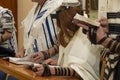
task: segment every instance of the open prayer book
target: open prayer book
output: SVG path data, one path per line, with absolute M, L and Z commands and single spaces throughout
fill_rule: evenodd
M 31 61 L 30 60 L 30 55 L 22 58 L 10 57 L 3 57 L 3 59 L 5 59 L 9 60 L 9 62 L 16 64 L 17 64 L 30 65 L 35 63 Z
M 80 15 L 77 13 L 74 17 L 74 18 L 73 22 L 77 23 L 78 22 L 82 23 L 88 26 L 97 27 L 101 26 L 100 25 L 100 23 L 96 21 L 89 18 L 83 17 L 85 16 Z
M 32 62 L 28 59 L 26 57 L 22 58 L 10 57 L 9 58 L 9 62 L 11 62 L 15 64 L 18 64 L 29 65 L 33 64 L 35 62 Z

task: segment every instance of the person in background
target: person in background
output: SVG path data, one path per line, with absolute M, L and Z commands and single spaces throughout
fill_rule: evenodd
M 15 32 L 16 30 L 14 26 L 14 18 L 11 11 L 6 8 L 4 8 L 0 6 L 0 53 L 1 51 L 0 55 L 1 57 L 10 56 L 15 56 L 15 52 L 17 52 L 17 44 Z
M 57 26 L 56 23 L 56 18 L 55 14 L 56 14 L 54 6 L 50 5 L 53 3 L 54 5 L 54 2 L 49 0 L 32 0 L 32 2 L 36 2 L 36 4 L 31 10 L 27 16 L 23 21 L 22 24 L 24 28 L 24 46 L 16 55 L 16 57 L 21 57 L 30 56 L 31 61 L 38 63 L 40 63 L 44 61 L 44 60 L 48 60 L 47 63 L 56 65 L 56 61 L 54 60 L 57 60 L 58 56 L 58 47 L 59 44 L 56 42 L 58 41 L 56 29 L 57 29 L 56 26 Z M 50 57 L 52 56 L 55 55 L 56 56 L 52 57 L 52 60 Z M 56 5 L 60 3 L 55 3 Z M 57 55 L 56 55 L 54 54 L 57 54 Z M 50 58 L 49 60 L 48 58 L 49 58 Z M 52 61 L 54 62 L 51 62 Z
M 108 73 L 104 72 L 104 80 L 109 80 L 107 79 L 114 80 L 120 80 L 119 74 L 120 72 L 119 64 L 120 64 L 119 58 L 120 54 L 120 41 L 117 39 L 115 39 L 111 37 L 110 38 L 108 34 L 109 32 L 109 27 L 110 27 L 108 23 L 108 19 L 106 18 L 102 18 L 99 20 L 100 24 L 99 28 L 97 28 L 96 37 L 93 37 L 88 34 L 91 33 L 91 34 L 94 33 L 94 29 L 92 29 L 90 30 L 88 26 L 79 22 L 79 20 L 76 24 L 76 25 L 83 28 L 87 31 L 88 31 L 87 34 L 89 39 L 93 38 L 96 39 L 97 42 L 94 42 L 90 40 L 90 41 L 99 45 L 102 45 L 106 48 L 101 55 L 101 56 L 105 58 L 107 62 L 106 61 L 105 71 L 108 71 Z M 111 67 L 110 68 L 107 66 L 110 66 L 110 64 L 111 64 Z M 111 63 L 110 61 L 113 61 L 112 64 Z M 107 52 L 106 50 L 107 48 Z M 112 67 L 113 66 L 115 67 Z
M 14 18 L 12 13 L 9 9 L 5 8 L 4 9 L 1 5 L 0 8 L 0 57 L 7 57 L 11 56 L 14 57 L 16 52 L 17 52 L 17 44 L 15 31 L 16 31 L 14 24 Z M 0 72 L 0 80 L 5 80 L 6 74 L 5 72 L 1 71 Z
M 75 0 L 68 0 L 70 1 L 62 0 L 66 2 L 67 5 L 68 6 L 60 6 L 58 12 L 59 10 L 57 22 L 58 24 L 59 42 L 60 43 L 59 50 L 59 55 L 58 64 L 59 65 L 55 66 L 44 64 L 40 64 L 32 68 L 35 72 L 37 76 L 72 76 L 76 77 L 75 76 L 79 77 L 79 80 L 99 80 L 99 54 L 101 51 L 101 50 L 100 46 L 92 45 L 91 44 L 89 40 L 87 39 L 85 34 L 83 34 L 81 28 L 78 27 L 72 23 L 73 18 L 75 15 L 77 13 L 82 15 L 83 14 L 83 10 L 82 9 L 80 4 L 82 3 L 81 1 Z M 67 3 L 71 3 L 69 4 L 74 4 L 74 6 L 69 6 L 68 4 Z M 76 4 L 76 5 L 73 3 L 78 3 Z M 77 4 L 79 3 L 80 3 L 78 6 Z

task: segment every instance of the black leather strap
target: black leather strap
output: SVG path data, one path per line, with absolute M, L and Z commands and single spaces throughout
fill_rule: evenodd
M 110 47 L 113 42 L 113 40 L 110 40 L 106 47 L 109 48 L 110 48 Z
M 96 36 L 97 32 L 97 28 L 91 28 L 90 26 L 89 31 L 89 38 L 91 42 L 91 43 L 96 44 L 97 44 Z
M 98 40 L 98 44 L 102 44 L 107 38 L 108 37 L 103 37 L 99 42 Z
M 43 64 L 44 70 L 43 74 L 41 75 L 44 76 L 50 76 L 51 74 L 51 72 L 49 66 L 47 64 Z
M 82 29 L 82 32 L 85 34 L 89 31 L 85 29 Z
M 50 14 L 50 15 L 52 19 L 57 19 L 57 16 L 59 15 L 55 14 Z

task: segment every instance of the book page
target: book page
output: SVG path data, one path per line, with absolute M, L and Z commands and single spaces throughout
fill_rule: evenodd
M 76 6 L 80 5 L 80 2 L 77 0 L 71 0 L 73 1 L 69 0 L 63 0 L 62 5 L 63 6 Z
M 28 55 L 28 56 L 22 58 L 10 57 L 9 58 L 9 62 L 11 62 L 17 64 L 29 64 L 27 65 L 32 64 L 35 62 L 30 61 L 30 56 L 32 55 Z
M 81 23 L 86 25 L 89 26 L 99 27 L 100 23 L 96 21 L 89 18 L 87 18 L 81 15 L 77 14 L 74 16 L 74 20 L 76 20 Z
M 27 64 L 25 65 L 30 65 L 34 63 L 34 62 L 29 61 L 31 60 L 27 60 L 23 58 L 21 58 L 9 57 L 9 62 L 11 62 L 15 64 L 25 64 L 23 65 Z

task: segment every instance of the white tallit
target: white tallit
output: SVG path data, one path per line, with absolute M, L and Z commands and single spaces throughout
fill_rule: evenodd
M 120 0 L 99 0 L 99 18 L 104 17 L 106 17 L 107 19 L 107 14 L 108 12 L 112 13 L 116 13 L 120 12 L 120 3 L 119 5 L 120 1 Z M 105 58 L 106 60 L 105 68 L 104 73 L 104 78 L 103 76 L 104 80 L 113 80 L 114 76 L 115 69 L 116 65 L 117 64 L 119 60 L 116 59 L 119 59 L 119 53 L 110 53 L 108 54 L 107 54 Z M 109 19 L 108 19 L 108 23 L 120 24 L 120 18 L 111 18 Z
M 47 16 L 49 19 L 49 15 L 59 8 L 61 6 L 62 2 L 62 0 L 59 1 L 59 4 L 57 0 L 47 0 L 44 6 L 42 7 L 41 12 L 47 10 L 42 16 L 42 17 L 36 20 L 36 19 L 38 12 L 35 14 L 34 15 L 35 9 L 37 5 L 35 5 L 29 13 L 29 14 L 24 20 L 22 23 L 25 28 L 24 39 L 24 47 L 26 50 L 27 51 L 26 54 L 29 54 L 34 52 L 32 48 L 33 48 L 33 43 L 35 38 L 38 42 L 39 43 L 37 43 L 39 47 L 39 51 L 43 50 L 47 50 L 49 48 L 45 47 L 46 40 L 44 38 L 46 37 L 43 35 L 44 33 L 42 28 L 43 24 L 46 25 L 45 22 Z M 31 32 L 29 36 L 28 38 L 28 33 L 30 30 L 31 28 Z M 48 42 L 48 45 L 50 45 L 50 42 Z M 44 31 L 47 33 L 49 32 Z M 53 33 L 53 31 L 50 32 Z M 50 25 L 52 24 L 51 22 Z
M 120 0 L 99 0 L 99 5 L 98 12 L 98 16 L 99 18 L 103 17 L 107 17 L 107 12 L 120 12 L 120 4 L 119 6 Z M 114 20 L 114 22 L 115 22 L 115 21 Z
M 82 33 L 82 31 L 80 28 L 77 33 L 76 31 L 76 33 L 73 38 L 67 46 L 66 48 L 65 48 L 61 46 L 59 47 L 60 49 L 59 56 L 58 65 L 68 67 L 72 67 L 83 79 L 84 80 L 99 80 L 99 65 L 100 59 L 99 55 L 101 51 L 101 50 L 100 46 L 95 45 L 91 44 L 89 40 L 88 40 L 86 35 Z
M 0 44 L 0 46 L 2 46 L 6 48 L 8 48 L 12 50 L 16 53 L 18 49 L 17 45 L 16 34 L 16 30 L 14 24 L 14 17 L 12 13 L 12 11 L 8 10 L 10 9 L 4 8 L 0 6 L 0 18 L 4 17 L 3 16 L 3 14 L 8 14 L 10 18 L 12 18 L 11 24 L 10 22 L 7 22 L 2 25 L 2 27 L 0 27 L 0 33 L 2 29 L 4 31 L 6 29 L 11 29 L 12 31 L 12 37 L 8 40 L 3 43 Z M 0 35 L 2 35 L 1 32 Z

